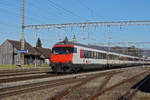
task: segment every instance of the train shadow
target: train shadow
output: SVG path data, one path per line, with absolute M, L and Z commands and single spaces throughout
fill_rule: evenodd
M 143 92 L 150 93 L 150 80 L 149 76 L 150 78 L 150 74 L 148 75 L 143 79 L 132 87 L 130 88 L 132 89 L 139 88 L 137 89 Z M 144 84 L 141 83 L 145 80 L 145 79 L 149 79 L 148 80 L 144 82 Z M 139 87 L 137 87 L 141 84 L 143 84 Z

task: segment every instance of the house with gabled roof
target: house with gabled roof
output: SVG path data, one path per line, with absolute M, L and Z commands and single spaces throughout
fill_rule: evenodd
M 34 47 L 40 54 L 40 58 L 43 59 L 45 64 L 50 64 L 50 59 L 49 61 L 50 57 L 51 49 L 47 48 Z
M 20 65 L 21 63 L 21 53 L 18 52 L 18 50 L 21 50 L 21 41 L 11 40 L 6 40 L 0 47 L 0 65 Z M 29 65 L 37 63 L 35 64 L 43 64 L 45 63 L 45 59 L 50 59 L 48 58 L 50 54 L 47 54 L 52 50 L 48 49 L 49 50 L 45 49 L 43 50 L 41 47 L 41 50 L 37 49 L 33 47 L 27 42 L 25 40 L 25 50 L 29 51 L 27 53 L 26 51 L 24 58 L 25 56 L 24 62 Z M 47 51 L 43 51 L 45 50 Z M 48 51 L 49 51 L 48 53 L 47 52 Z

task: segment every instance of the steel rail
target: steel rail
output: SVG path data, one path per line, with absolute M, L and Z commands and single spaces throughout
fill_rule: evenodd
M 103 90 L 106 86 L 112 77 L 117 74 L 124 72 L 123 70 L 122 72 L 114 73 L 107 76 L 106 76 L 105 80 L 94 93 L 88 97 L 83 99 L 84 100 L 94 100 L 94 98 L 98 95 L 96 95 L 98 92 Z
M 150 79 L 150 75 L 147 76 L 149 77 L 144 78 L 146 79 L 141 80 L 139 85 L 137 86 L 136 87 L 136 88 L 128 90 L 125 94 L 118 99 L 119 100 L 132 100 L 132 99 L 140 87 Z
M 44 73 L 48 73 L 50 71 L 35 71 L 37 72 L 34 71 L 32 72 L 24 72 L 16 73 L 4 74 L 0 74 L 0 77 L 5 77 L 12 76 L 23 75 L 36 74 Z
M 49 88 L 53 88 L 57 86 L 63 85 L 70 84 L 81 81 L 81 79 L 70 78 L 70 79 L 63 80 L 65 79 L 55 80 L 42 82 L 29 84 L 17 86 L 11 87 L 0 89 L 1 93 L 0 94 L 0 99 L 7 97 L 18 95 L 20 94 L 33 92 L 39 90 L 41 90 Z
M 116 84 L 114 84 L 114 85 L 107 88 L 101 91 L 97 92 L 97 94 L 95 94 L 93 100 L 94 100 L 98 97 L 104 94 L 104 93 L 109 91 L 123 84 L 133 80 L 134 79 L 144 74 L 150 73 L 149 72 L 150 70 L 146 71 L 145 71 L 141 73 L 130 78 L 124 80 Z
M 61 100 L 62 98 L 70 93 L 76 89 L 82 86 L 83 85 L 84 85 L 93 80 L 99 77 L 104 77 L 102 76 L 114 73 L 114 71 L 112 72 L 108 72 L 104 74 L 99 74 L 89 78 L 85 80 L 78 84 L 77 84 L 70 88 L 66 90 L 61 92 L 62 93 L 57 94 L 53 97 L 50 98 L 50 100 Z
M 58 76 L 62 76 L 62 73 L 61 75 L 53 74 L 48 74 L 44 75 L 40 75 L 28 76 L 24 76 L 11 78 L 0 79 L 0 83 L 8 83 L 12 82 L 23 81 L 27 80 L 36 79 L 45 78 Z
M 12 73 L 25 72 L 35 71 L 39 71 L 39 69 L 11 69 L 9 70 L 0 70 L 0 74 L 7 74 L 10 73 L 8 74 Z
M 50 88 L 51 88 L 62 85 L 70 84 L 82 81 L 87 80 L 86 78 L 91 76 L 92 75 L 88 75 L 85 77 L 75 77 L 63 79 L 50 80 L 50 81 L 41 82 L 28 84 L 16 86 L 8 87 L 0 89 L 1 93 L 0 94 L 0 99 L 3 98 L 11 96 L 13 96 L 25 93 L 33 92 L 39 90 Z M 99 73 L 102 75 L 105 73 Z M 107 73 L 111 73 L 109 72 L 104 72 Z
M 88 80 L 85 78 L 90 77 L 95 75 L 86 75 L 86 77 L 80 77 L 82 76 L 68 78 L 62 79 L 49 80 L 49 81 L 40 82 L 28 84 L 20 85 L 10 87 L 2 88 L 0 89 L 1 93 L 0 94 L 0 98 L 4 98 L 6 97 L 18 95 L 24 93 L 33 92 L 33 91 L 45 89 L 55 87 L 60 85 L 64 85 L 74 83 L 81 81 Z M 101 74 L 101 75 L 109 73 L 112 73 L 110 72 L 105 72 L 101 73 L 98 73 L 98 75 Z M 97 76 L 97 73 L 96 74 Z

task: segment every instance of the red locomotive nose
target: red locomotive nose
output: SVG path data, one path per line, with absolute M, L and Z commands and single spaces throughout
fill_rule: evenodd
M 53 62 L 58 63 L 72 63 L 73 54 L 74 50 L 73 45 L 55 45 L 52 50 L 51 59 L 52 64 Z
M 51 54 L 51 62 L 54 63 L 72 63 L 73 54 L 71 53 L 72 54 L 64 55 L 59 55 Z

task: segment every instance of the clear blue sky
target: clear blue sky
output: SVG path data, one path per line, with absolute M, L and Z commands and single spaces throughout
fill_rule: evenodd
M 150 1 L 148 0 L 25 0 L 25 25 L 36 24 L 52 24 L 79 22 L 94 21 L 100 22 L 107 21 L 138 20 L 150 20 L 150 12 L 149 14 L 150 6 Z M 6 39 L 19 40 L 21 39 L 21 1 L 23 0 L 0 0 L 0 44 L 3 43 Z M 150 33 L 150 26 L 130 26 L 126 27 L 115 27 L 111 27 L 111 42 L 120 42 L 118 41 L 127 42 L 131 41 L 142 42 L 149 41 Z M 42 41 L 43 47 L 47 47 L 51 48 L 54 43 L 58 41 L 57 36 L 57 30 L 55 29 L 46 30 L 44 29 L 40 29 L 39 31 L 38 29 L 39 34 L 38 36 L 40 37 Z M 107 28 L 105 27 L 97 27 L 95 28 L 90 28 L 90 41 L 93 45 L 94 44 L 102 42 L 107 42 Z M 62 40 L 66 35 L 70 41 L 74 33 L 75 34 L 76 34 L 78 42 L 87 43 L 87 41 L 82 39 L 87 37 L 87 33 L 82 34 L 80 29 L 75 28 L 73 29 L 63 29 L 61 30 L 61 34 Z M 25 32 L 25 38 L 28 42 L 34 46 L 35 46 L 36 40 L 35 31 L 30 29 L 26 29 Z

